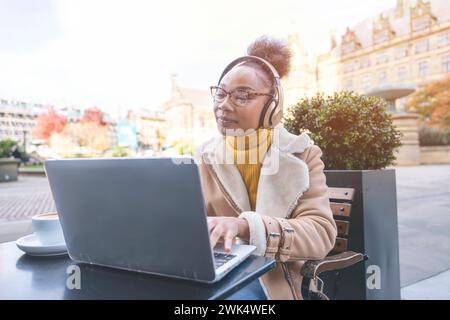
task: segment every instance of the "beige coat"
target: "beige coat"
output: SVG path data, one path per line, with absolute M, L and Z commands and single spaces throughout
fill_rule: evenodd
M 199 162 L 202 187 L 209 216 L 230 216 L 246 218 L 249 224 L 250 234 L 249 243 L 257 247 L 255 254 L 273 257 L 277 260 L 276 268 L 263 275 L 260 279 L 261 285 L 270 299 L 302 299 L 300 287 L 301 283 L 300 269 L 306 260 L 323 258 L 333 248 L 337 232 L 329 201 L 329 193 L 323 169 L 324 165 L 321 159 L 322 152 L 305 132 L 298 136 L 290 133 L 280 124 L 274 128 L 272 143 L 263 161 L 257 192 L 256 211 L 251 211 L 246 187 L 223 142 L 223 137 L 219 135 L 207 141 L 197 150 L 196 157 Z

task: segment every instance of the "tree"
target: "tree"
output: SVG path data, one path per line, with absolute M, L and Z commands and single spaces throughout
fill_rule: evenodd
M 188 139 L 182 138 L 180 138 L 174 141 L 173 141 L 171 146 L 175 149 L 178 154 L 183 155 L 188 154 L 193 155 L 194 153 L 194 147 L 190 142 Z
M 60 133 L 52 135 L 51 140 L 51 145 L 60 155 L 67 156 L 79 156 L 82 149 L 83 150 L 90 155 L 100 155 L 111 146 L 112 142 L 110 135 L 109 128 L 94 122 L 76 123 L 71 123 Z
M 406 110 L 418 113 L 422 124 L 429 127 L 435 127 L 445 129 L 450 127 L 450 75 L 441 80 L 430 84 L 418 90 L 410 96 L 405 106 Z
M 436 100 L 439 101 L 434 108 L 432 115 L 431 113 L 430 126 L 437 127 L 443 129 L 450 129 L 450 91 L 443 91 L 436 96 Z
M 159 129 L 156 129 L 156 143 L 154 147 L 155 149 L 156 154 L 160 154 L 163 146 L 166 141 L 166 137 L 164 134 L 163 135 Z
M 75 142 L 73 138 L 69 135 L 68 130 L 72 124 L 66 126 L 65 130 L 59 133 L 54 133 L 50 138 L 49 143 L 53 152 L 60 156 L 65 157 L 72 157 L 77 154 L 79 150 L 79 146 Z
M 98 124 L 102 126 L 106 126 L 107 124 L 105 120 L 104 119 L 104 114 L 102 111 L 95 107 L 91 108 L 89 108 L 84 111 L 81 121 L 83 123 L 89 122 L 93 122 Z
M 68 131 L 74 142 L 80 147 L 85 147 L 90 151 L 96 154 L 100 154 L 106 150 L 110 147 L 112 142 L 110 137 L 109 130 L 107 126 L 103 126 L 97 123 L 93 122 L 82 122 L 71 125 Z
M 57 113 L 52 107 L 45 113 L 41 113 L 38 117 L 36 126 L 33 132 L 33 136 L 38 139 L 42 139 L 48 142 L 50 138 L 53 133 L 59 133 L 63 131 L 67 123 L 66 117 Z

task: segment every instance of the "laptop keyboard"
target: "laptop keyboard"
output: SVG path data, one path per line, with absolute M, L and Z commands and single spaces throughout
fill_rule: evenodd
M 215 267 L 216 269 L 220 267 L 229 261 L 236 257 L 236 255 L 229 254 L 218 252 L 214 252 L 214 261 Z

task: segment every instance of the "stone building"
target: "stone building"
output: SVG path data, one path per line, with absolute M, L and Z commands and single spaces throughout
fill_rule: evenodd
M 7 138 L 15 140 L 21 144 L 25 141 L 28 146 L 31 143 L 33 130 L 36 125 L 37 116 L 42 112 L 46 111 L 48 107 L 41 104 L 27 103 L 28 102 L 0 99 L 0 140 L 7 139 Z
M 352 27 L 348 27 L 340 42 L 331 47 L 330 51 L 318 57 L 317 64 L 317 91 L 328 93 L 341 90 L 355 91 L 361 93 L 369 93 L 380 88 L 401 85 L 407 85 L 419 87 L 440 79 L 450 72 L 450 0 L 432 0 L 428 2 L 421 0 L 398 0 L 395 7 L 364 20 Z M 390 111 L 397 112 L 403 111 L 405 97 L 398 100 L 396 104 Z
M 213 111 L 213 102 L 208 90 L 201 90 L 181 87 L 177 82 L 177 76 L 172 74 L 171 83 L 171 89 L 168 100 L 164 102 L 162 107 L 164 114 L 164 118 L 166 121 L 166 138 L 169 145 L 178 140 L 182 140 L 196 146 L 208 138 L 217 131 Z
M 136 127 L 138 144 L 138 148 L 145 149 L 152 148 L 153 150 L 157 149 L 159 144 L 162 143 L 161 138 L 166 128 L 166 120 L 162 111 L 160 110 L 139 109 L 137 110 L 132 110 L 128 111 L 127 118 L 128 123 L 133 125 Z
M 363 20 L 354 26 L 348 27 L 339 42 L 332 34 L 329 51 L 316 57 L 312 62 L 306 51 L 300 44 L 298 38 L 291 36 L 288 39 L 295 56 L 292 71 L 288 79 L 283 81 L 287 99 L 286 108 L 292 105 L 302 96 L 311 96 L 317 93 L 331 94 L 337 91 L 353 91 L 358 93 L 383 97 L 388 101 L 388 111 L 393 114 L 394 123 L 403 134 L 402 145 L 398 152 L 396 165 L 416 165 L 422 162 L 419 144 L 417 115 L 405 112 L 404 107 L 407 97 L 418 88 L 443 78 L 450 73 L 450 0 L 397 0 L 396 6 Z

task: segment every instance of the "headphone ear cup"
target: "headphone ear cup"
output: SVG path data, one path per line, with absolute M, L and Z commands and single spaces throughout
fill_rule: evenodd
M 262 122 L 263 128 L 271 128 L 272 126 L 272 116 L 273 112 L 277 105 L 277 101 L 273 98 L 270 98 L 267 103 L 265 109 L 264 107 L 265 113 L 264 111 Z
M 271 123 L 271 127 L 273 127 L 277 125 L 281 121 L 283 114 L 283 110 L 281 105 L 277 104 L 274 109 L 271 115 L 271 120 L 270 118 Z

